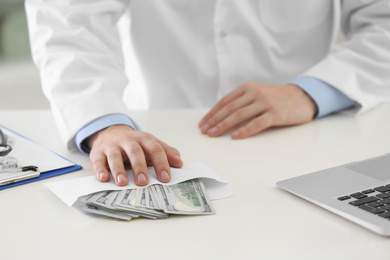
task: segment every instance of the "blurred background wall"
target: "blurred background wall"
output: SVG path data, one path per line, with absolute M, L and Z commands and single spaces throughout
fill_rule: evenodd
M 44 109 L 49 108 L 49 104 L 41 90 L 39 74 L 32 61 L 30 51 L 27 23 L 24 8 L 24 1 L 20 0 L 0 0 L 0 110 L 5 110 L 9 109 L 13 110 L 26 109 Z

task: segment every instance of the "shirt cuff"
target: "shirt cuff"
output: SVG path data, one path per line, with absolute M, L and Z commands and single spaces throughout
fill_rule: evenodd
M 89 153 L 90 149 L 84 141 L 90 136 L 99 131 L 113 125 L 127 125 L 136 130 L 136 127 L 129 117 L 123 114 L 111 114 L 99 118 L 93 121 L 85 126 L 75 134 L 75 141 L 76 145 L 81 152 L 85 153 Z
M 332 113 L 349 108 L 353 107 L 357 104 L 341 92 L 336 89 L 330 85 L 318 79 L 309 77 L 299 77 L 291 83 L 298 86 L 302 89 L 314 100 L 318 108 L 318 112 L 315 118 L 319 118 Z

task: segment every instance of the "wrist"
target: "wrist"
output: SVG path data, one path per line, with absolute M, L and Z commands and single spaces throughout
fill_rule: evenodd
M 305 106 L 308 111 L 312 114 L 312 118 L 314 119 L 318 113 L 318 107 L 316 102 L 315 101 L 307 92 L 297 85 L 293 84 L 288 84 L 287 86 L 294 89 L 298 92 L 302 99 L 302 102 Z

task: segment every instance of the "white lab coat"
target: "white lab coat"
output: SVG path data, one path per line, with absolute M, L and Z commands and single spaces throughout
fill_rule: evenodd
M 51 104 L 61 135 L 70 146 L 74 145 L 73 138 L 76 132 L 88 123 L 102 116 L 113 113 L 129 114 L 128 107 L 133 108 L 140 98 L 140 89 L 124 98 L 124 91 L 129 81 L 125 73 L 121 42 L 116 25 L 121 16 L 129 14 L 131 21 L 128 35 L 142 73 L 145 93 L 144 97 L 149 109 L 168 108 L 204 108 L 213 106 L 218 99 L 247 81 L 285 84 L 303 75 L 320 79 L 336 88 L 359 104 L 361 112 L 390 101 L 390 0 L 93 0 L 26 0 L 26 6 L 33 57 L 40 71 L 44 92 Z M 344 33 L 346 41 L 337 44 L 340 30 Z M 132 88 L 130 75 L 130 94 Z

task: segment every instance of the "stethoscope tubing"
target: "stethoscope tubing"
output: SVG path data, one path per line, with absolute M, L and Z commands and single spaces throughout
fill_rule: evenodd
M 6 143 L 6 139 L 4 134 L 0 128 L 0 136 L 1 140 L 0 145 L 0 156 L 5 156 L 9 154 L 12 150 L 12 147 Z

